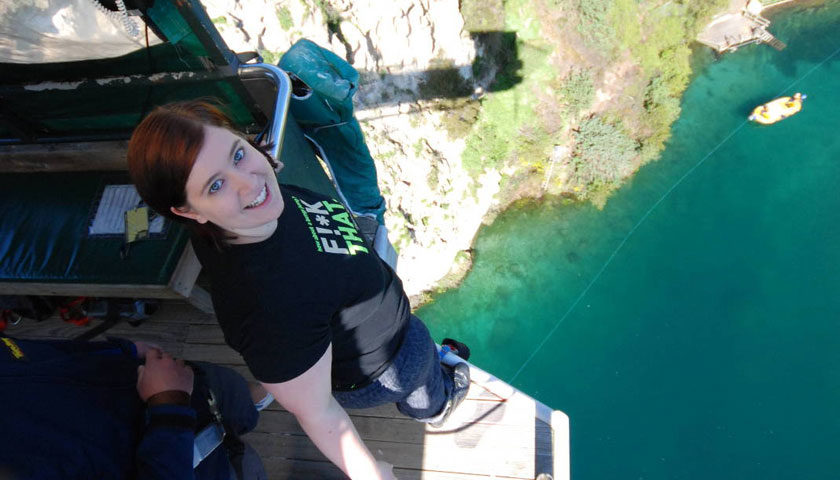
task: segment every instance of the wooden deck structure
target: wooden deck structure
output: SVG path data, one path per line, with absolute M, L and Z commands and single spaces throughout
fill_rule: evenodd
M 552 474 L 554 479 L 565 480 L 569 478 L 569 423 L 565 413 L 554 411 L 481 370 L 472 366 L 472 384 L 467 399 L 441 429 L 432 429 L 399 414 L 393 405 L 372 409 L 350 411 L 352 419 L 361 436 L 377 458 L 394 464 L 399 479 L 464 480 L 483 478 L 514 479 L 534 479 L 540 473 Z M 184 302 L 164 300 L 159 311 L 136 328 L 121 322 L 106 334 L 156 343 L 175 356 L 187 359 L 208 361 L 228 366 L 252 379 L 240 356 L 224 344 L 222 334 L 212 314 L 202 312 Z M 318 451 L 301 429 L 292 415 L 275 405 L 262 412 L 257 428 L 244 437 L 262 456 L 270 479 L 341 479 L 347 478 Z M 26 321 L 8 327 L 5 333 L 20 338 L 64 339 L 75 337 L 96 326 L 76 327 L 54 317 L 41 322 Z
M 758 0 L 732 0 L 730 10 L 714 19 L 697 37 L 698 41 L 714 49 L 719 53 L 734 51 L 739 47 L 754 43 L 765 43 L 778 50 L 786 48 L 785 44 L 770 33 L 767 29 L 770 24 L 769 20 L 761 16 L 760 12 L 765 8 L 785 3 L 792 0 L 778 0 L 768 1 L 766 5 Z

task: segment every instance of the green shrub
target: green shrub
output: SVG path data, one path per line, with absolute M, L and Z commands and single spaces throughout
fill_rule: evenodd
M 687 9 L 686 14 L 686 26 L 687 34 L 692 38 L 696 36 L 705 26 L 713 14 L 722 11 L 727 8 L 730 3 L 730 0 L 700 0 L 688 1 L 684 0 L 680 3 L 684 3 Z
M 436 165 L 433 164 L 427 176 L 427 183 L 432 191 L 436 191 L 440 184 L 439 174 L 439 170 Z
M 290 10 L 286 6 L 280 5 L 276 5 L 275 13 L 282 29 L 286 31 L 290 30 L 294 25 Z
M 614 0 L 579 0 L 577 9 L 580 17 L 579 32 L 594 46 L 606 52 L 610 48 L 613 37 L 611 27 L 609 23 L 609 13 Z
M 638 145 L 623 129 L 620 124 L 607 123 L 601 117 L 592 117 L 581 122 L 575 134 L 576 143 L 572 158 L 575 169 L 573 177 L 575 182 L 580 185 L 607 184 L 616 182 L 629 172 L 632 165 L 632 160 L 636 156 Z
M 264 63 L 271 64 L 278 64 L 280 57 L 280 55 L 274 52 L 265 49 L 261 49 L 258 53 L 262 56 Z
M 342 20 L 339 13 L 331 4 L 328 0 L 314 0 L 314 3 L 321 12 L 324 19 L 325 24 L 327 27 L 330 34 L 337 34 L 340 30 L 340 24 Z
M 473 125 L 477 122 L 481 107 L 480 102 L 469 98 L 457 98 L 455 99 L 446 99 L 442 100 L 436 105 L 436 109 L 442 112 L 441 123 L 446 131 L 449 139 L 454 140 L 466 137 L 471 132 Z
M 594 100 L 595 96 L 595 90 L 591 72 L 585 69 L 575 69 L 564 80 L 560 89 L 560 93 L 568 107 L 569 111 L 573 116 L 577 116 L 580 112 L 589 108 Z
M 466 146 L 462 159 L 464 168 L 473 173 L 478 173 L 489 167 L 501 167 L 511 151 L 511 143 L 506 135 L 502 134 L 494 124 L 487 122 L 482 122 L 472 133 L 467 139 Z
M 676 86 L 673 81 L 669 83 L 661 74 L 652 78 L 645 91 L 644 107 L 645 111 L 644 124 L 651 133 L 642 141 L 642 157 L 644 161 L 651 160 L 664 146 L 665 141 L 670 137 L 670 128 L 672 124 L 678 117 L 681 111 L 679 97 L 673 93 Z M 681 80 L 678 85 L 682 85 Z

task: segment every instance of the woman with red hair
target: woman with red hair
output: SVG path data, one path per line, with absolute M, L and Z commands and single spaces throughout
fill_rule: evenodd
M 130 139 L 128 154 L 129 171 L 140 195 L 152 209 L 173 220 L 187 224 L 193 230 L 193 246 L 210 279 L 213 304 L 227 343 L 241 354 L 252 373 L 297 420 L 322 453 L 353 479 L 392 478 L 391 466 L 372 457 L 343 408 L 365 408 L 393 402 L 403 414 L 438 427 L 464 398 L 469 385 L 469 368 L 462 362 L 452 368 L 441 365 L 427 327 L 412 315 L 400 279 L 364 242 L 350 212 L 336 199 L 298 187 L 278 184 L 274 169 L 277 163 L 260 147 L 233 129 L 227 117 L 215 106 L 206 102 L 190 102 L 159 107 L 143 120 Z M 449 342 L 463 357 L 468 357 L 468 348 L 456 342 Z

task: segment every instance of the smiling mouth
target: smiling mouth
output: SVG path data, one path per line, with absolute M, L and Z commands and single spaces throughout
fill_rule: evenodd
M 268 192 L 267 187 L 265 184 L 262 189 L 256 198 L 250 203 L 243 208 L 247 209 L 256 208 L 264 203 L 268 197 Z

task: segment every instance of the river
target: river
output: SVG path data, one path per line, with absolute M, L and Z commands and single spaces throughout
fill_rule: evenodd
M 508 209 L 477 236 L 474 268 L 458 289 L 444 293 L 418 312 L 439 340 L 447 335 L 469 343 L 476 364 L 571 417 L 572 475 L 574 479 L 826 479 L 840 476 L 840 211 L 840 25 L 840 2 L 830 1 L 821 8 L 788 7 L 774 15 L 771 31 L 789 46 L 780 52 L 765 45 L 747 46 L 716 61 L 703 63 L 683 97 L 683 110 L 661 159 L 643 168 L 599 210 L 588 204 L 567 204 L 557 199 Z M 766 128 L 744 122 L 754 105 L 797 90 L 809 95 L 801 114 Z

